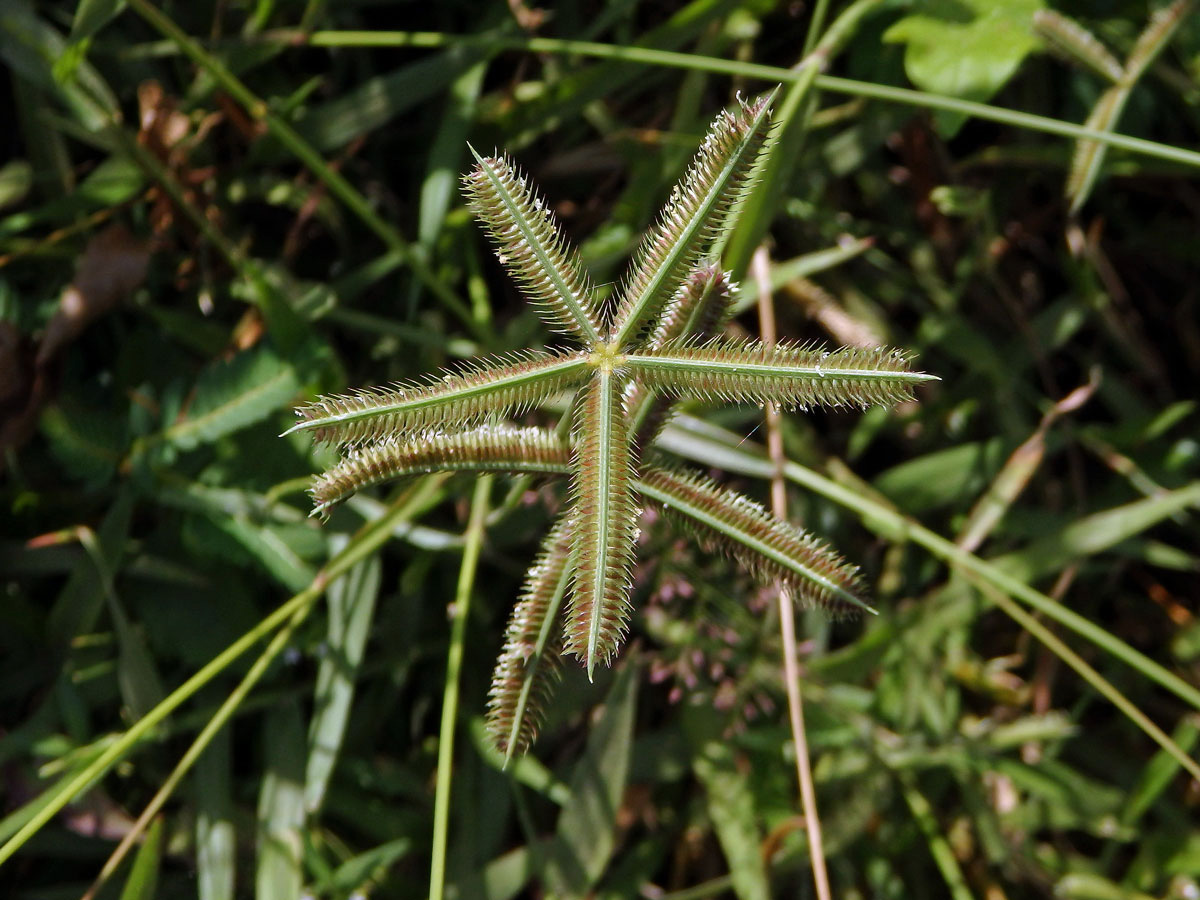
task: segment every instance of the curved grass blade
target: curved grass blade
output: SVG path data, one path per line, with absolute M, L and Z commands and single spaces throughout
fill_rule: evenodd
M 1193 5 L 1195 0 L 1175 0 L 1175 2 L 1156 11 L 1146 27 L 1139 36 L 1126 62 L 1119 82 L 1105 91 L 1089 115 L 1084 127 L 1107 133 L 1115 130 L 1130 94 L 1146 69 L 1166 46 Z M 1069 174 L 1065 193 L 1070 202 L 1069 212 L 1074 216 L 1085 203 L 1099 175 L 1107 150 L 1107 145 L 1091 140 L 1080 140 L 1077 144 Z
M 829 352 L 814 346 L 779 343 L 769 347 L 761 342 L 735 344 L 721 339 L 701 344 L 676 344 L 657 351 L 634 352 L 623 358 L 630 371 L 648 386 L 676 395 L 729 402 L 777 403 L 789 407 L 890 405 L 912 397 L 913 385 L 938 378 L 910 370 L 908 353 L 885 348 L 871 349 L 844 347 Z
M 572 490 L 577 522 L 574 546 L 577 562 L 565 636 L 565 650 L 585 662 L 591 680 L 596 661 L 610 662 L 624 636 L 630 609 L 631 569 L 637 532 L 638 511 L 632 501 L 632 452 L 619 377 L 609 365 L 598 369 L 586 389 L 576 424 Z
M 493 674 L 488 703 L 487 726 L 497 749 L 503 753 L 506 768 L 513 756 L 524 754 L 536 738 L 553 690 L 561 674 L 562 626 L 560 611 L 571 577 L 572 536 L 574 523 L 570 515 L 563 515 L 547 537 L 541 553 L 527 574 L 521 596 L 510 617 L 503 646 Z
M 634 268 L 621 287 L 613 328 L 613 340 L 619 347 L 632 340 L 644 324 L 659 312 L 684 281 L 689 270 L 729 231 L 737 206 L 752 185 L 751 173 L 768 132 L 770 107 L 774 92 L 750 103 L 742 102 L 737 109 L 724 111 L 713 124 L 691 166 L 664 209 L 657 225 L 647 234 L 636 254 Z
M 283 434 L 310 430 L 317 442 L 350 445 L 373 441 L 401 431 L 450 427 L 471 422 L 490 412 L 518 413 L 582 381 L 590 365 L 583 353 L 561 353 L 529 350 L 472 364 L 421 383 L 401 384 L 385 388 L 366 389 L 345 395 L 323 396 L 296 411 L 301 420 Z
M 866 592 L 857 571 L 821 541 L 773 515 L 762 506 L 698 473 L 649 468 L 639 478 L 638 492 L 695 533 L 707 550 L 718 550 L 736 560 L 765 585 L 784 585 L 803 603 L 821 607 L 837 616 L 861 611 L 876 612 L 862 598 Z
M 498 257 L 542 314 L 543 321 L 555 332 L 574 336 L 589 345 L 600 339 L 598 315 L 595 306 L 591 281 L 578 254 L 570 247 L 543 200 L 537 195 L 507 157 L 483 158 L 471 147 L 478 165 L 462 179 L 471 208 L 485 224 L 498 246 Z
M 523 428 L 507 425 L 489 425 L 461 432 L 427 431 L 408 438 L 387 439 L 352 451 L 340 462 L 315 478 L 310 493 L 315 503 L 311 515 L 327 517 L 329 510 L 361 489 L 402 477 L 439 471 L 496 471 L 561 473 L 567 470 L 570 459 L 569 446 L 551 430 L 537 428 Z

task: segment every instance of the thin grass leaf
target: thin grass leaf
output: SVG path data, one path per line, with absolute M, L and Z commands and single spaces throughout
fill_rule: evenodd
M 632 340 L 644 324 L 659 312 L 683 282 L 687 274 L 730 228 L 738 205 L 752 185 L 752 169 L 767 136 L 773 92 L 750 103 L 741 102 L 737 109 L 724 111 L 713 124 L 684 179 L 676 187 L 657 224 L 645 237 L 636 255 L 633 269 L 622 285 L 613 326 L 613 340 L 619 347 Z
M 152 900 L 156 895 L 158 878 L 162 854 L 163 820 L 159 817 L 151 825 L 142 844 L 134 860 L 133 866 L 120 894 L 120 900 Z
M 609 664 L 624 637 L 629 617 L 631 576 L 638 511 L 632 501 L 632 451 L 619 376 L 609 367 L 599 369 L 588 384 L 576 423 L 572 492 L 577 521 L 574 551 L 577 561 L 565 639 L 565 651 L 584 661 L 591 679 L 597 660 Z
M 256 898 L 260 900 L 293 900 L 300 895 L 303 884 L 301 828 L 305 820 L 303 787 L 306 743 L 298 705 L 292 700 L 271 709 L 264 724 L 266 752 L 266 769 L 259 796 L 257 829 Z
M 1044 40 L 1050 49 L 1069 60 L 1083 65 L 1113 83 L 1119 83 L 1125 75 L 1124 67 L 1092 33 L 1078 22 L 1054 10 L 1041 9 L 1034 12 L 1033 25 L 1035 33 Z
M 538 310 L 550 330 L 575 337 L 590 345 L 600 339 L 599 319 L 595 306 L 591 281 L 577 252 L 570 247 L 543 199 L 538 196 L 508 158 L 483 158 L 471 148 L 478 165 L 463 179 L 472 210 L 485 224 L 498 246 L 498 256 Z
M 891 405 L 911 398 L 914 385 L 937 378 L 910 370 L 910 355 L 898 350 L 844 347 L 829 352 L 812 345 L 779 343 L 769 347 L 760 342 L 740 344 L 716 340 L 701 344 L 676 344 L 657 351 L 648 350 L 626 355 L 623 360 L 633 374 L 650 387 L 675 395 L 728 402 L 778 403 L 786 407 Z
M 527 574 L 521 596 L 510 617 L 503 646 L 493 674 L 488 703 L 487 727 L 498 751 L 504 754 L 506 767 L 514 756 L 524 754 L 536 738 L 553 690 L 561 675 L 562 630 L 561 604 L 570 582 L 574 521 L 565 514 L 548 535 L 540 555 Z
M 566 442 L 549 430 L 501 425 L 488 425 L 461 432 L 428 431 L 406 438 L 391 438 L 353 450 L 340 462 L 315 478 L 310 492 L 314 501 L 313 516 L 327 517 L 329 510 L 361 489 L 402 477 L 439 471 L 496 471 L 561 473 L 568 468 L 571 453 Z
M 347 395 L 323 396 L 296 411 L 301 421 L 283 434 L 310 430 L 317 442 L 350 445 L 377 440 L 405 431 L 466 424 L 492 412 L 520 413 L 562 390 L 579 385 L 589 367 L 585 354 L 529 350 L 471 364 L 420 383 L 400 384 L 385 388 L 363 389 Z
M 627 664 L 621 667 L 607 696 L 602 717 L 590 731 L 586 749 L 570 780 L 571 797 L 559 817 L 554 837 L 547 848 L 546 883 L 558 896 L 571 897 L 594 896 L 593 889 L 609 865 L 619 834 L 618 815 L 629 774 L 637 696 L 637 666 Z
M 232 794 L 231 732 L 227 727 L 214 737 L 212 742 L 196 763 L 194 778 L 196 869 L 196 889 L 199 900 L 234 900 L 237 843 Z
M 326 651 L 318 668 L 312 718 L 310 723 L 304 786 L 305 809 L 311 816 L 321 808 L 329 781 L 343 742 L 354 697 L 358 672 L 373 619 L 381 582 L 381 563 L 377 555 L 352 567 L 345 578 L 332 585 L 327 593 L 327 611 Z
M 717 550 L 738 561 L 762 584 L 786 586 L 797 600 L 842 615 L 859 611 L 875 612 L 862 598 L 866 592 L 857 571 L 821 541 L 771 514 L 766 508 L 698 473 L 674 471 L 655 467 L 643 472 L 638 483 L 639 493 L 696 534 L 707 551 Z
M 1147 26 L 1139 36 L 1127 60 L 1119 83 L 1108 89 L 1097 102 L 1085 123 L 1085 127 L 1104 132 L 1115 131 L 1130 93 L 1147 68 L 1165 47 L 1195 0 L 1177 0 L 1153 14 Z M 1107 152 L 1107 145 L 1090 140 L 1081 140 L 1077 143 L 1064 193 L 1070 202 L 1069 213 L 1075 215 L 1087 200 L 1098 177 Z

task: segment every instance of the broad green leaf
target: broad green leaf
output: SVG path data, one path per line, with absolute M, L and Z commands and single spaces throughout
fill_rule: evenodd
M 256 900 L 298 900 L 303 885 L 301 828 L 304 823 L 304 773 L 306 741 L 299 708 L 293 700 L 276 706 L 269 711 L 264 724 L 266 768 L 259 797 L 257 831 Z
M 993 478 L 1003 462 L 1003 445 L 999 438 L 994 438 L 985 442 L 962 444 L 899 463 L 876 478 L 874 486 L 908 512 L 919 513 L 974 495 Z
M 1015 73 L 1027 54 L 1039 48 L 1039 43 L 1032 30 L 1033 14 L 1044 6 L 1043 0 L 920 0 L 912 13 L 891 26 L 884 35 L 884 41 L 905 44 L 904 65 L 909 78 L 920 88 L 938 94 L 976 101 L 987 100 L 1000 90 Z M 952 127 L 956 129 L 963 119 L 958 118 Z
M 377 555 L 353 568 L 327 591 L 328 620 L 324 653 L 317 675 L 313 717 L 310 724 L 305 782 L 305 808 L 311 814 L 319 810 L 343 740 L 354 695 L 355 683 L 372 622 L 381 579 L 381 565 Z
M 160 816 L 151 824 L 134 860 L 132 868 L 120 895 L 120 900 L 155 900 L 162 853 L 163 820 Z
M 198 380 L 194 397 L 185 417 L 166 430 L 166 438 L 175 445 L 186 450 L 211 442 L 261 420 L 289 402 L 300 388 L 299 381 L 293 367 L 264 346 L 240 353 L 228 362 L 219 362 L 202 374 Z
M 94 408 L 73 400 L 48 407 L 41 416 L 39 425 L 53 455 L 61 464 L 66 474 L 83 481 L 92 487 L 105 484 L 113 477 L 125 451 L 128 443 L 125 424 L 118 411 L 111 408 Z
M 628 775 L 636 699 L 637 667 L 629 658 L 619 671 L 607 698 L 603 716 L 591 731 L 586 749 L 571 780 L 571 800 L 560 815 L 548 862 L 548 882 L 561 892 L 576 896 L 584 895 L 595 886 L 608 864 L 616 844 L 617 814 Z

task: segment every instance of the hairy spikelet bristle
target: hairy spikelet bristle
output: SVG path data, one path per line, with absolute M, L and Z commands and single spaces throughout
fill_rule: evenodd
M 782 342 L 769 347 L 761 342 L 736 343 L 720 339 L 698 344 L 671 344 L 657 351 L 650 350 L 628 354 L 626 361 L 632 373 L 648 386 L 678 396 L 692 397 L 704 401 L 775 403 L 785 407 L 890 405 L 912 397 L 913 385 L 936 378 L 910 370 L 910 355 L 893 349 L 844 347 L 829 352 L 814 346 Z
M 570 577 L 569 564 L 572 542 L 572 529 L 569 515 L 564 515 L 550 532 L 536 561 L 527 574 L 521 596 L 512 613 L 506 631 L 505 640 L 493 674 L 488 700 L 487 727 L 497 749 L 508 758 L 525 753 L 536 738 L 554 687 L 561 674 L 562 627 L 560 611 Z
M 730 276 L 715 265 L 708 264 L 699 266 L 691 271 L 660 315 L 646 343 L 647 348 L 660 348 L 673 341 L 685 338 L 707 338 L 714 335 L 728 317 L 733 293 Z
M 1033 23 L 1035 33 L 1044 40 L 1049 48 L 1067 59 L 1087 66 L 1113 83 L 1119 82 L 1124 74 L 1124 67 L 1093 34 L 1074 20 L 1054 10 L 1040 9 L 1034 12 Z
M 575 541 L 576 566 L 565 637 L 565 650 L 585 663 L 590 678 L 597 662 L 609 663 L 623 640 L 629 619 L 631 576 L 639 511 L 632 498 L 633 461 L 628 422 L 622 402 L 622 384 L 617 373 L 600 368 L 588 384 L 577 415 L 572 490 L 577 519 Z
M 657 223 L 647 234 L 635 256 L 632 270 L 621 286 L 612 333 L 622 346 L 633 338 L 647 322 L 653 320 L 686 278 L 688 273 L 732 227 L 733 215 L 751 183 L 750 176 L 769 129 L 769 107 L 773 94 L 722 112 L 713 123 L 684 179 L 676 186 Z
M 741 563 L 758 581 L 768 586 L 778 584 L 789 588 L 796 600 L 841 615 L 873 610 L 861 598 L 866 594 L 857 570 L 821 541 L 773 515 L 761 505 L 697 473 L 650 468 L 642 473 L 640 483 L 642 497 L 658 505 L 671 517 L 693 532 L 707 551 L 719 551 Z
M 1147 26 L 1139 35 L 1127 59 L 1125 67 L 1125 76 L 1128 81 L 1136 80 L 1165 47 L 1178 27 L 1193 10 L 1196 0 L 1173 0 L 1175 1 L 1154 11 Z
M 598 340 L 600 327 L 595 307 L 592 283 L 578 255 L 566 240 L 547 206 L 507 157 L 483 158 L 476 155 L 477 166 L 463 178 L 464 188 L 472 210 L 485 224 L 496 244 L 499 258 L 539 311 L 547 327 L 556 332 L 573 336 L 588 344 Z
M 584 381 L 589 366 L 582 352 L 568 353 L 530 350 L 475 362 L 423 382 L 360 390 L 344 395 L 323 396 L 295 411 L 300 421 L 285 433 L 308 430 L 317 442 L 344 445 L 363 444 L 408 431 L 450 427 L 471 423 L 490 413 L 518 413 Z
M 684 338 L 705 339 L 714 336 L 729 317 L 735 288 L 728 274 L 713 265 L 701 265 L 692 271 L 660 316 L 647 342 L 649 348 L 660 348 L 673 341 Z M 631 381 L 626 389 L 625 404 L 633 416 L 634 445 L 639 453 L 656 439 L 669 420 L 676 402 L 673 398 L 655 396 L 649 388 L 637 381 Z
M 315 478 L 310 492 L 314 503 L 313 515 L 327 517 L 328 511 L 361 489 L 402 477 L 438 471 L 491 471 L 564 473 L 571 463 L 568 444 L 547 429 L 517 427 L 499 424 L 458 432 L 428 431 L 402 438 L 392 438 L 351 450 L 341 461 Z

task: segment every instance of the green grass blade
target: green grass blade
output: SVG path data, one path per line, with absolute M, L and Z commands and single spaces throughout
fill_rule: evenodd
M 235 889 L 237 837 L 233 817 L 231 736 L 223 729 L 197 761 L 194 782 L 194 801 L 196 808 L 196 825 L 195 829 L 197 893 L 199 900 L 234 900 Z
M 313 714 L 310 724 L 304 786 L 305 809 L 311 815 L 320 809 L 345 733 L 355 692 L 355 684 L 373 619 L 381 581 L 381 565 L 377 555 L 359 563 L 327 591 L 327 612 L 326 652 L 318 669 Z
M 298 705 L 293 701 L 269 710 L 264 725 L 265 761 L 266 769 L 260 790 L 257 821 L 256 900 L 297 900 L 303 886 L 301 829 L 304 823 L 304 786 L 305 734 Z
M 643 47 L 539 37 L 487 37 L 437 32 L 354 32 L 320 31 L 305 35 L 284 31 L 270 36 L 278 40 L 299 40 L 314 46 L 438 47 L 485 41 L 492 46 L 538 53 L 572 54 L 619 60 L 647 65 L 703 71 L 788 85 L 811 77 L 809 67 L 795 69 Z M 1200 167 L 1200 151 L 1114 133 L 1107 133 L 1052 118 L 922 91 L 826 75 L 816 75 L 814 84 L 821 90 L 915 107 L 924 110 L 940 110 L 1032 131 L 1074 139 L 1089 139 L 1134 153 Z
M 609 862 L 617 841 L 617 815 L 628 778 L 637 692 L 637 666 L 629 658 L 619 671 L 606 700 L 603 717 L 590 731 L 587 746 L 570 782 L 571 799 L 560 814 L 547 868 L 547 883 L 561 894 L 572 896 L 586 896 L 597 883 Z
M 113 741 L 79 772 L 63 780 L 35 801 L 38 810 L 0 848 L 0 867 L 8 860 L 69 803 L 126 756 L 177 708 L 197 693 L 259 641 L 315 602 L 329 585 L 343 575 L 359 561 L 373 553 L 390 538 L 394 527 L 407 519 L 428 500 L 443 479 L 429 479 L 423 490 L 416 490 L 396 503 L 386 514 L 361 529 L 343 552 L 330 561 L 311 585 L 283 604 L 235 641 L 170 694 L 151 711 Z
M 120 895 L 120 900 L 154 900 L 156 895 L 158 876 L 162 856 L 163 820 L 156 818 L 135 858 L 133 866 Z

